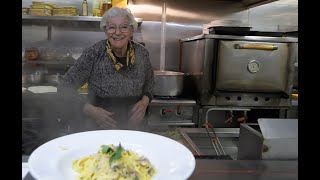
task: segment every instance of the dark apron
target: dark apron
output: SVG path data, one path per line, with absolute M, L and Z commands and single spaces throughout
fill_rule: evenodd
M 133 127 L 133 126 L 129 121 L 130 116 L 129 112 L 133 107 L 141 98 L 142 97 L 135 97 L 115 98 L 103 98 L 96 96 L 94 96 L 91 100 L 91 104 L 98 107 L 102 108 L 110 112 L 111 112 L 115 113 L 111 116 L 117 123 L 117 127 L 115 128 L 111 128 L 110 126 L 110 129 L 137 129 L 137 127 Z M 94 119 L 90 119 L 90 121 L 94 122 L 96 126 L 93 126 L 93 128 L 98 129 L 106 129 L 104 128 L 99 126 Z

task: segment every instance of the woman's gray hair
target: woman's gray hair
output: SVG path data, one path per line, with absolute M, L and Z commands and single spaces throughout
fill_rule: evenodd
M 104 31 L 106 26 L 107 26 L 109 19 L 112 17 L 120 15 L 124 15 L 128 17 L 129 19 L 129 25 L 132 25 L 135 32 L 137 30 L 138 24 L 135 19 L 133 15 L 129 9 L 125 8 L 116 7 L 112 7 L 103 14 L 100 24 L 100 29 Z

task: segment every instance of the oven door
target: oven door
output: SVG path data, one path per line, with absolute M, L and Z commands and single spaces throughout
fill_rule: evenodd
M 218 46 L 216 66 L 216 78 L 215 89 L 218 91 L 257 92 L 278 93 L 286 92 L 286 88 L 288 81 L 288 76 L 289 48 L 287 43 L 254 42 L 248 41 L 220 40 Z

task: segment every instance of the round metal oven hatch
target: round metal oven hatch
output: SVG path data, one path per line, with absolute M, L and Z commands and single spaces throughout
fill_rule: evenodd
M 249 62 L 247 66 L 249 72 L 251 73 L 255 73 L 259 71 L 259 67 L 260 65 L 258 61 L 254 60 L 253 60 Z

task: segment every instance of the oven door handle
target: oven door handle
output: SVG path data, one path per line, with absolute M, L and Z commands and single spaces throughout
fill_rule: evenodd
M 251 44 L 235 44 L 234 47 L 236 49 L 249 49 L 264 50 L 277 50 L 278 48 L 279 47 L 275 45 L 265 44 L 255 44 L 249 43 Z

